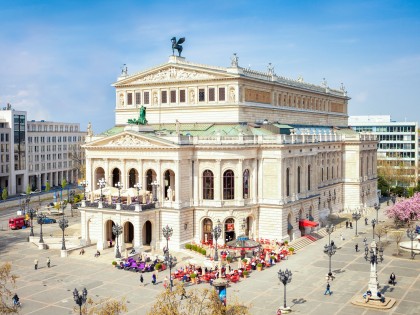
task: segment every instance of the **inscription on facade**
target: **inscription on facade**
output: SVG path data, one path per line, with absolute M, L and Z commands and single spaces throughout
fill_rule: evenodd
M 245 89 L 245 101 L 248 102 L 256 102 L 260 103 L 271 104 L 271 93 L 269 92 L 261 91 L 250 89 Z

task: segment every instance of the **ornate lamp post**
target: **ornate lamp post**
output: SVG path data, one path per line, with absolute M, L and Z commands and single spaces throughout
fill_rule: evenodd
M 329 246 L 331 244 L 330 237 L 331 234 L 334 230 L 334 225 L 330 224 L 332 225 L 327 225 L 325 229 L 329 236 L 328 243 Z
M 35 210 L 31 208 L 28 212 L 30 217 L 31 223 L 31 229 L 30 236 L 34 236 L 33 227 L 33 219 L 36 213 L 36 210 Z
M 69 227 L 68 226 L 68 221 L 64 216 L 64 212 L 63 210 L 63 215 L 62 219 L 59 220 L 59 226 L 62 230 L 62 250 L 66 250 L 65 241 L 65 228 Z
M 281 283 L 283 283 L 284 287 L 284 304 L 283 308 L 284 310 L 288 309 L 286 305 L 286 285 L 291 282 L 292 278 L 292 272 L 287 269 L 284 272 L 280 269 L 278 272 L 278 277 Z
M 106 183 L 104 178 L 103 178 L 99 180 L 97 184 L 100 188 L 100 200 L 103 204 L 103 198 L 102 189 L 105 187 Z
M 140 203 L 139 193 L 142 188 L 142 184 L 141 183 L 137 183 L 134 185 L 134 189 L 135 187 L 137 191 L 137 199 L 139 205 Z
M 377 222 L 375 219 L 372 219 L 371 224 L 372 224 L 373 232 L 373 240 L 375 240 L 374 232 L 375 230 L 375 226 Z
M 381 207 L 380 208 L 380 204 L 375 203 L 374 206 L 375 211 L 376 209 L 376 222 L 379 223 L 378 216 L 379 211 Z
M 115 186 L 118 190 L 118 203 L 121 203 L 121 193 L 120 195 L 121 190 L 123 187 L 122 183 L 118 182 L 115 185 Z
M 41 227 L 40 228 L 40 238 L 39 243 L 44 243 L 43 237 L 42 226 L 44 222 L 44 220 L 46 217 L 46 215 L 45 215 L 41 213 L 37 215 L 37 219 L 38 225 L 39 223 Z
M 416 254 L 414 253 L 413 246 L 413 242 L 416 237 L 417 234 L 415 229 L 411 228 L 412 229 L 407 229 L 407 236 L 411 241 L 411 259 L 414 259 Z
M 112 229 L 113 234 L 116 236 L 116 258 L 121 258 L 121 254 L 119 250 L 119 235 L 121 235 L 123 229 L 121 225 L 115 224 Z
M 81 186 L 83 187 L 84 195 L 84 200 L 86 200 L 86 188 L 88 185 L 88 181 L 84 180 L 81 182 Z
M 170 273 L 170 289 L 172 292 L 172 274 L 171 270 L 172 266 L 172 258 L 169 253 L 169 247 L 168 242 L 173 233 L 173 229 L 167 225 L 165 226 L 167 227 L 162 228 L 162 232 L 164 237 L 166 240 L 166 244 L 165 259 L 169 265 Z
M 88 293 L 86 288 L 83 289 L 82 294 L 81 296 L 76 288 L 75 288 L 73 292 L 73 295 L 75 303 L 79 306 L 80 314 L 81 315 L 82 315 L 82 305 L 86 303 L 87 299 L 87 295 Z
M 217 223 L 212 232 L 215 240 L 215 248 L 214 261 L 218 261 L 218 254 L 217 241 L 218 239 L 221 235 L 221 224 L 219 219 L 217 222 Z
M 159 185 L 159 182 L 155 180 L 155 182 L 154 180 L 151 184 L 153 188 L 153 201 L 156 202 L 158 201 L 157 194 L 157 189 Z
M 356 223 L 355 225 L 356 229 L 355 230 L 355 236 L 359 235 L 357 233 L 357 223 L 358 221 L 361 217 L 361 213 L 354 212 L 352 215 L 353 221 L 354 219 Z
M 368 246 L 365 247 L 365 260 L 370 262 L 371 267 L 370 276 L 370 280 L 368 285 L 368 289 L 370 290 L 372 294 L 371 299 L 379 299 L 378 295 L 377 294 L 379 290 L 379 285 L 377 273 L 377 266 L 378 262 L 382 262 L 383 260 L 383 249 L 381 245 L 378 249 L 375 239 L 371 242 L 371 247 L 370 252 Z
M 324 253 L 328 255 L 329 257 L 329 268 L 328 277 L 331 278 L 332 281 L 333 279 L 331 268 L 331 260 L 332 256 L 336 253 L 336 246 L 334 245 L 329 244 L 324 246 Z

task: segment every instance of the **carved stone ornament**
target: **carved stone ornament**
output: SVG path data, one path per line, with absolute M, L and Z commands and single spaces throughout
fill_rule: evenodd
M 215 76 L 211 74 L 192 71 L 187 71 L 183 69 L 170 68 L 168 69 L 162 70 L 156 73 L 151 74 L 140 79 L 136 82 L 159 81 L 184 80 L 207 79 L 215 78 Z
M 111 141 L 107 144 L 104 146 L 125 146 L 123 147 L 132 146 L 155 146 L 155 145 L 146 140 L 139 139 L 131 135 L 126 135 L 116 140 Z

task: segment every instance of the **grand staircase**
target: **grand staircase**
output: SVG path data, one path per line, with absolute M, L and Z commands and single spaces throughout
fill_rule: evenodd
M 298 251 L 318 240 L 328 235 L 328 234 L 325 229 L 326 228 L 323 228 L 317 231 L 299 238 L 289 243 L 289 247 L 293 247 L 296 251 Z

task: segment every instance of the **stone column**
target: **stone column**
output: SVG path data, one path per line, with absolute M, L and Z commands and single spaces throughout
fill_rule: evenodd
M 171 188 L 173 189 L 171 190 L 175 189 L 175 201 L 177 205 L 180 205 L 181 203 L 180 190 L 181 192 L 181 177 L 180 164 L 180 160 L 176 160 L 175 163 L 175 186 Z M 173 200 L 172 196 L 168 196 L 169 200 L 172 201 L 174 201 Z M 171 179 L 171 186 L 173 186 L 172 177 Z M 188 189 L 187 186 L 186 189 Z
M 216 167 L 214 177 L 214 200 L 220 203 L 223 197 L 222 192 L 223 187 L 222 180 L 223 174 L 221 174 L 221 159 L 217 159 L 216 162 Z
M 243 163 L 244 159 L 239 159 L 238 162 L 237 171 L 237 175 L 236 177 L 237 179 L 235 183 L 235 197 L 236 205 L 239 206 L 244 205 L 243 192 Z
M 252 162 L 252 170 L 250 176 L 250 191 L 253 204 L 256 204 L 257 202 L 257 192 L 258 182 L 257 165 L 258 161 L 255 157 Z
M 192 166 L 194 175 L 193 182 L 194 180 L 193 195 L 193 204 L 197 206 L 199 203 L 199 190 L 201 185 L 200 182 L 202 182 L 202 174 L 199 174 L 199 160 L 197 159 L 196 161 L 192 160 Z
M 370 276 L 368 286 L 369 289 L 372 293 L 372 299 L 378 299 L 377 297 L 377 293 L 379 290 L 379 285 L 377 273 L 377 261 L 371 258 L 372 260 L 370 263 L 371 268 L 370 272 Z M 376 255 L 376 251 L 377 247 L 374 239 L 371 244 L 371 248 L 373 251 L 374 255 Z

